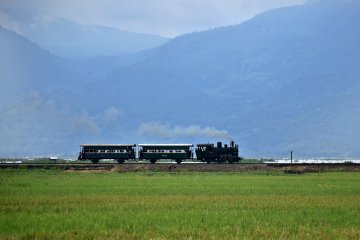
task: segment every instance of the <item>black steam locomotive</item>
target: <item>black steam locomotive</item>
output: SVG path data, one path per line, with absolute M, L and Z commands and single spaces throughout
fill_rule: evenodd
M 84 144 L 80 145 L 81 148 L 78 160 L 90 160 L 94 163 L 96 163 L 103 159 L 114 159 L 119 163 L 123 163 L 127 160 L 139 161 L 150 161 L 152 164 L 159 160 L 167 159 L 174 160 L 179 164 L 183 161 L 191 158 L 193 161 L 197 161 L 209 163 L 231 163 L 238 162 L 242 159 L 239 155 L 238 145 L 231 141 L 229 146 L 225 143 L 223 147 L 222 142 L 218 142 L 216 146 L 213 144 L 197 144 L 195 148 L 193 144 L 138 144 L 140 145 L 132 144 Z
M 197 158 L 198 161 L 209 163 L 213 162 L 222 163 L 226 162 L 231 163 L 238 162 L 243 158 L 239 157 L 239 152 L 238 145 L 235 144 L 232 140 L 229 147 L 226 143 L 222 147 L 222 142 L 218 142 L 216 147 L 214 144 L 198 144 L 196 145 L 197 147 L 195 151 Z

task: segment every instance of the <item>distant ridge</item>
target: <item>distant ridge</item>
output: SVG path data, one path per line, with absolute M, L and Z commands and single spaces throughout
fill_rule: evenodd
M 10 14 L 11 18 L 14 23 L 4 27 L 17 31 L 23 36 L 36 43 L 43 48 L 56 55 L 65 58 L 78 60 L 82 60 L 106 56 L 112 56 L 125 55 L 138 52 L 147 49 L 156 47 L 165 43 L 169 39 L 156 35 L 130 32 L 111 27 L 96 25 L 84 25 L 66 19 L 27 9 L 2 9 L 0 5 L 0 13 L 6 14 Z M 12 25 L 16 25 L 16 29 L 12 29 Z
M 96 25 L 82 25 L 63 19 L 59 19 L 48 26 L 41 28 L 36 31 L 29 31 L 25 36 L 42 46 L 44 48 L 59 56 L 72 59 L 87 59 L 104 56 L 111 56 L 124 55 L 134 53 L 164 44 L 169 39 L 155 35 L 139 33 L 135 33 L 114 28 Z

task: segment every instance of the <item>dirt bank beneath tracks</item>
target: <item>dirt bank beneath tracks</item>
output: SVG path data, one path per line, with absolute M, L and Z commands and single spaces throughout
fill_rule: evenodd
M 124 164 L 120 165 L 116 165 L 111 171 L 125 172 L 142 171 L 146 171 L 177 172 L 220 172 L 234 172 L 245 171 L 270 170 L 274 170 L 277 168 L 273 168 L 265 164 Z
M 360 165 L 352 164 L 299 164 L 295 165 L 283 164 L 121 164 L 115 165 L 112 171 L 121 172 L 151 171 L 172 172 L 245 172 L 249 171 L 254 172 L 254 171 L 271 172 L 275 171 L 278 172 L 283 172 L 291 174 L 300 174 L 308 172 L 340 171 L 360 171 Z
M 184 163 L 180 164 L 172 163 L 160 163 L 156 164 L 138 163 L 127 163 L 123 164 L 0 164 L 0 168 L 25 169 L 31 170 L 32 169 L 59 169 L 71 172 L 111 172 L 109 171 L 118 172 L 145 172 L 149 171 L 158 172 L 257 172 L 255 171 L 264 172 L 283 172 L 291 174 L 300 174 L 312 172 L 341 171 L 355 171 L 360 172 L 360 164 L 280 164 L 213 164 L 191 163 Z

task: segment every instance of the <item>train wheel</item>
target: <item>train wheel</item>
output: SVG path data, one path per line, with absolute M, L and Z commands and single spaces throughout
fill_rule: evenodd
M 94 159 L 90 161 L 94 164 L 95 164 L 99 162 L 99 160 L 98 159 Z
M 117 159 L 117 162 L 120 164 L 122 164 L 126 161 L 123 159 Z
M 211 162 L 211 161 L 207 159 L 206 162 L 208 164 L 212 163 Z
M 157 160 L 155 159 L 150 159 L 150 163 L 153 164 L 155 164 Z
M 181 159 L 177 159 L 176 162 L 177 164 L 181 164 L 182 160 Z

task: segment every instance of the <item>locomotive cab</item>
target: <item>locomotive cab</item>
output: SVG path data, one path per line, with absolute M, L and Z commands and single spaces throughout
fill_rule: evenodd
M 216 161 L 217 156 L 216 151 L 216 147 L 215 149 L 214 144 L 197 144 L 196 150 L 195 151 L 197 158 L 198 161 L 206 162 L 208 163 Z

